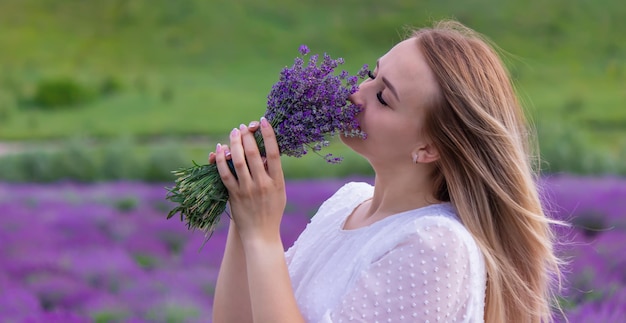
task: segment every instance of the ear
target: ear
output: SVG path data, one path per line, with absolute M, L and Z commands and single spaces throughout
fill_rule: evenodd
M 419 147 L 412 152 L 412 155 L 414 163 L 420 163 L 424 164 L 431 163 L 436 161 L 440 158 L 438 150 L 430 143 Z

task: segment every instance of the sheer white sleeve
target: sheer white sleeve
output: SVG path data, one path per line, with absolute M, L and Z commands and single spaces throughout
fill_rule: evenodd
M 468 316 L 471 300 L 470 296 L 472 285 L 471 279 L 470 260 L 475 250 L 467 247 L 467 237 L 462 235 L 455 226 L 447 225 L 451 221 L 444 221 L 444 226 L 439 220 L 423 219 L 417 226 L 416 231 L 361 272 L 352 288 L 344 295 L 338 307 L 326 313 L 325 321 L 338 322 L 461 322 L 471 320 Z

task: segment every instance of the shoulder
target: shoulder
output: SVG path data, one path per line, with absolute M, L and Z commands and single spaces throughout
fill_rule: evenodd
M 442 275 L 456 282 L 464 282 L 473 286 L 480 286 L 484 279 L 484 261 L 475 239 L 459 220 L 445 211 L 437 211 L 412 219 L 394 240 L 370 259 L 369 264 L 370 268 L 393 263 L 417 275 Z
M 421 253 L 438 254 L 452 253 L 457 254 L 460 252 L 475 255 L 481 254 L 472 235 L 458 218 L 455 209 L 448 203 L 438 205 L 433 205 L 426 208 L 415 210 L 413 214 L 408 215 L 394 225 L 383 230 L 381 240 L 388 240 L 380 246 L 385 249 L 380 250 L 379 256 L 391 250 L 398 249 L 417 251 Z
M 453 207 L 450 204 L 446 203 L 441 205 L 438 205 L 428 213 L 415 218 L 412 222 L 414 231 L 412 232 L 418 235 L 434 235 L 438 237 L 449 237 L 453 236 L 465 239 L 470 238 L 471 240 L 471 235 L 458 217 Z
M 449 204 L 444 204 L 437 207 L 429 214 L 415 218 L 412 222 L 413 226 L 407 237 L 409 240 L 420 241 L 422 245 L 426 245 L 433 250 L 440 249 L 444 250 L 459 249 L 473 252 L 477 250 L 477 246 L 473 237 L 457 216 L 453 207 Z
M 330 198 L 343 196 L 348 195 L 352 195 L 361 193 L 365 193 L 369 194 L 373 193 L 373 187 L 371 184 L 364 182 L 348 182 L 338 189 L 334 195 Z
M 473 277 L 467 281 L 479 292 L 485 283 L 486 277 L 484 256 L 476 240 L 470 232 L 456 216 L 455 213 L 450 213 L 450 209 L 437 211 L 433 214 L 420 217 L 414 220 L 409 234 L 405 235 L 404 240 L 398 242 L 395 249 L 402 250 L 401 254 L 407 253 L 416 255 L 422 261 L 431 261 L 445 272 L 453 271 L 452 275 Z
M 335 208 L 337 206 L 350 206 L 355 203 L 359 203 L 363 200 L 370 197 L 373 193 L 373 186 L 368 183 L 362 182 L 348 182 L 341 187 L 320 206 L 318 213 L 324 213 Z

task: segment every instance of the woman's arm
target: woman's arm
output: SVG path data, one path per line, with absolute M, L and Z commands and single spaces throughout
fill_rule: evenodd
M 267 120 L 261 119 L 261 130 L 266 150 L 265 160 L 261 157 L 253 135 L 244 124 L 230 133 L 230 151 L 237 178 L 232 174 L 226 162 L 226 155 L 220 144 L 216 149 L 216 162 L 222 180 L 229 192 L 229 200 L 232 216 L 237 228 L 244 252 L 252 316 L 254 322 L 304 322 L 296 302 L 286 264 L 282 242 L 280 236 L 280 224 L 286 203 L 286 192 L 279 151 L 274 132 Z
M 235 223 L 231 220 L 229 223 L 229 227 L 225 249 L 219 272 L 214 295 L 213 312 L 213 322 L 218 323 L 227 322 L 239 322 L 243 323 L 252 322 L 252 315 L 248 285 L 245 256 L 242 243 Z M 216 154 L 212 151 L 209 155 L 209 164 L 215 164 L 216 160 Z M 250 123 L 250 131 L 254 132 L 258 129 L 259 123 L 254 121 Z M 223 149 L 228 152 L 228 147 L 224 145 Z M 231 159 L 228 154 L 226 159 Z
M 213 308 L 213 322 L 217 323 L 228 322 L 242 322 L 240 323 L 252 322 L 252 315 L 248 285 L 245 256 L 242 243 L 235 224 L 232 220 L 230 223 L 226 246 L 217 281 L 215 292 Z
M 296 302 L 293 291 L 284 255 L 283 246 L 279 236 L 274 239 L 266 240 L 260 239 L 244 241 L 251 302 L 254 320 L 256 322 L 304 322 Z

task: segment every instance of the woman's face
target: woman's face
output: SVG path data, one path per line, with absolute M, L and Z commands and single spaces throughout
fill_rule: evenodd
M 369 160 L 372 164 L 406 162 L 412 162 L 411 153 L 427 142 L 422 134 L 423 122 L 426 109 L 439 92 L 437 83 L 418 46 L 417 38 L 411 38 L 399 43 L 377 61 L 376 68 L 371 70 L 370 78 L 361 83 L 358 91 L 350 97 L 351 101 L 362 106 L 363 111 L 358 116 L 361 130 L 367 134 L 367 139 L 363 140 L 358 138 L 342 137 L 344 143 Z

